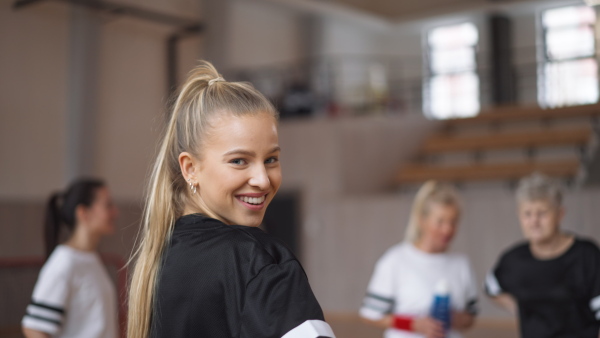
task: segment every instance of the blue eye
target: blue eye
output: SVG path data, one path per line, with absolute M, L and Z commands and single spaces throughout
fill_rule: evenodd
M 243 159 L 234 159 L 229 162 L 236 165 L 242 165 L 246 164 L 246 161 Z
M 268 159 L 265 162 L 266 164 L 270 164 L 278 162 L 278 158 L 276 157 L 272 157 Z

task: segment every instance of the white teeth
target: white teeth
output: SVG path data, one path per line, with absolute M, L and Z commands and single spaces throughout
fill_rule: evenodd
M 240 199 L 244 202 L 251 204 L 256 204 L 254 205 L 262 204 L 265 200 L 265 196 L 257 197 L 253 197 L 241 196 Z

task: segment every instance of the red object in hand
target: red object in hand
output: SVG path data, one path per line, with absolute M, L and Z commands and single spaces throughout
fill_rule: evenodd
M 408 331 L 413 331 L 412 325 L 413 323 L 413 319 L 412 317 L 404 316 L 394 316 L 394 318 L 393 327 L 397 329 Z

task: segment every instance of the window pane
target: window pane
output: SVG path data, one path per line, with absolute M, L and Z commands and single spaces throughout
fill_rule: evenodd
M 441 27 L 431 30 L 428 35 L 429 55 L 429 65 L 431 72 L 431 77 L 425 90 L 424 110 L 429 117 L 442 119 L 456 117 L 464 117 L 476 115 L 479 110 L 479 80 L 475 71 L 476 67 L 476 52 L 475 47 L 478 41 L 478 32 L 476 26 L 471 23 L 463 23 L 463 24 Z
M 431 30 L 428 37 L 429 44 L 432 48 L 441 49 L 450 49 L 476 45 L 478 41 L 478 31 L 474 24 L 470 23 L 464 23 L 457 25 L 440 27 Z
M 548 57 L 552 60 L 562 60 L 570 58 L 585 57 L 592 56 L 594 53 L 594 33 L 592 27 L 588 26 L 578 26 L 580 27 L 547 30 L 546 39 Z
M 478 93 L 479 89 L 479 80 L 477 75 L 473 72 L 467 72 L 458 74 L 433 76 L 430 80 L 430 104 L 429 115 L 434 118 L 442 119 L 454 117 L 467 117 L 476 115 L 480 108 Z
M 446 50 L 440 49 L 432 49 L 431 54 L 431 69 L 434 74 L 438 74 L 463 71 L 475 70 L 475 50 L 471 47 L 467 47 L 465 48 L 459 48 Z
M 578 60 L 548 63 L 544 67 L 544 83 L 542 84 L 543 94 L 542 101 L 549 107 L 556 107 L 569 105 L 590 104 L 598 101 L 598 87 L 597 64 L 595 60 L 590 58 Z
M 542 16 L 542 24 L 547 28 L 554 28 L 568 26 L 576 26 L 584 24 L 589 25 L 593 25 L 595 22 L 595 12 L 591 7 L 585 6 L 572 6 L 568 7 L 564 7 L 545 11 Z

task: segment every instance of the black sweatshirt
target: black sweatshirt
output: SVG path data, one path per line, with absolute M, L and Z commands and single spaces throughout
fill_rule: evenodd
M 502 293 L 510 293 L 518 302 L 521 334 L 522 338 L 598 338 L 600 327 L 600 250 L 593 242 L 577 238 L 570 248 L 558 257 L 546 260 L 537 259 L 532 255 L 528 243 L 518 244 L 503 254 L 499 261 L 486 280 L 486 292 L 492 296 L 496 296 Z
M 233 337 L 286 337 L 334 337 L 329 326 L 325 323 L 322 311 L 310 287 L 302 266 L 286 246 L 279 240 L 255 227 L 227 225 L 217 220 L 198 214 L 184 216 L 177 220 L 170 242 L 165 251 L 158 276 L 152 318 L 151 337 L 208 337 L 212 338 Z

